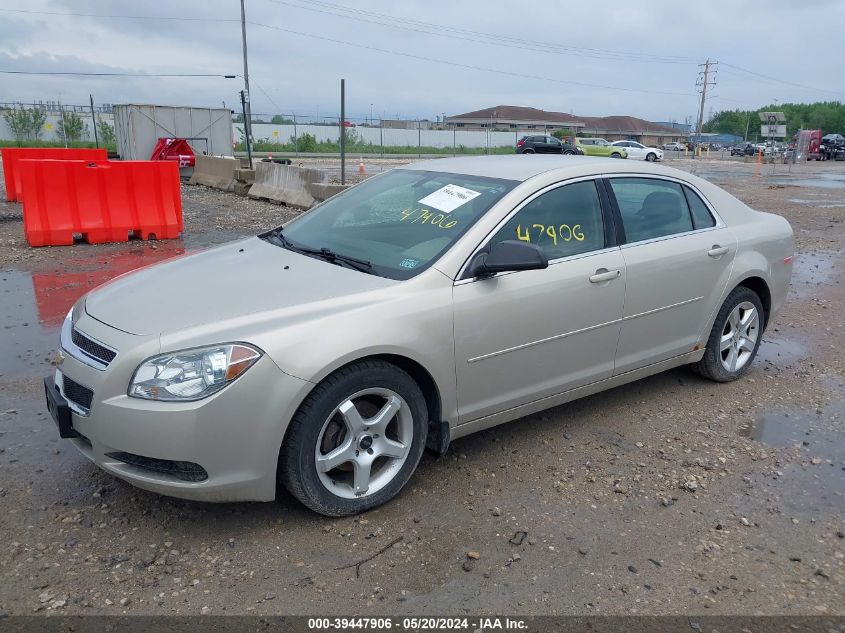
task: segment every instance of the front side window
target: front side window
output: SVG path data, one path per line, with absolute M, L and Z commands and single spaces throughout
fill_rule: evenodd
M 622 219 L 627 242 L 635 242 L 677 234 L 693 230 L 692 219 L 680 184 L 663 180 L 644 178 L 611 178 L 609 181 L 617 202 Z
M 519 183 L 515 181 L 458 174 L 413 170 L 393 170 L 383 175 L 372 178 L 332 198 L 286 225 L 283 230 L 283 236 L 291 250 L 318 251 L 313 256 L 319 256 L 322 248 L 339 255 L 370 263 L 369 272 L 393 279 L 409 279 L 425 269 L 439 257 L 490 208 Z M 282 240 L 273 240 L 272 232 L 264 235 L 265 239 L 281 244 Z
M 604 248 L 605 244 L 601 205 L 594 181 L 585 181 L 554 188 L 529 202 L 509 220 L 492 238 L 492 243 L 510 240 L 521 240 L 540 246 L 550 260 L 566 257 Z

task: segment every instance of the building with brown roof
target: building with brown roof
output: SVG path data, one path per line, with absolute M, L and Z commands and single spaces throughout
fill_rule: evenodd
M 634 140 L 647 145 L 660 145 L 671 142 L 687 140 L 682 130 L 630 116 L 582 117 L 562 112 L 551 112 L 529 107 L 501 105 L 445 118 L 445 125 L 459 129 L 474 130 L 491 129 L 513 131 L 523 131 L 527 134 L 538 131 L 551 132 L 557 130 L 563 130 L 569 133 L 574 132 L 581 137 L 601 137 L 609 141 L 624 140 Z
M 467 130 L 492 129 L 508 131 L 513 130 L 552 130 L 559 129 L 578 130 L 584 125 L 580 120 L 570 114 L 562 112 L 551 112 L 529 107 L 502 105 L 445 118 L 445 125 Z

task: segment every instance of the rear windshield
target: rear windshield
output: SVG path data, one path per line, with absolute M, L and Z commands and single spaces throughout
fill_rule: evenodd
M 425 269 L 439 257 L 490 208 L 519 183 L 515 181 L 439 172 L 412 170 L 393 170 L 385 174 L 374 177 L 328 200 L 284 227 L 284 237 L 296 247 L 312 249 L 328 248 L 337 254 L 364 260 L 372 264 L 371 273 L 394 279 L 409 279 Z

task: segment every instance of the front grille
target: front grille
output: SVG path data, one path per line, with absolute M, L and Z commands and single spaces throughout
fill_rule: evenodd
M 108 348 L 80 332 L 75 327 L 71 333 L 71 340 L 79 349 L 92 358 L 107 366 L 116 356 L 116 352 Z
M 62 376 L 64 397 L 73 402 L 87 411 L 90 410 L 94 394 L 92 390 L 83 386 L 64 375 Z
M 167 460 L 146 457 L 125 452 L 106 453 L 106 456 L 138 468 L 156 473 L 169 475 L 181 480 L 189 482 L 200 482 L 208 479 L 208 474 L 200 465 L 192 462 Z

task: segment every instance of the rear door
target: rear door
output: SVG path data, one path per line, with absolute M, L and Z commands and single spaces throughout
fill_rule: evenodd
M 727 284 L 736 251 L 737 240 L 699 193 L 688 185 L 672 178 L 641 177 L 608 177 L 609 190 L 624 231 L 624 242 L 621 249 L 627 274 L 625 307 L 614 372 L 618 374 L 693 351 Z

